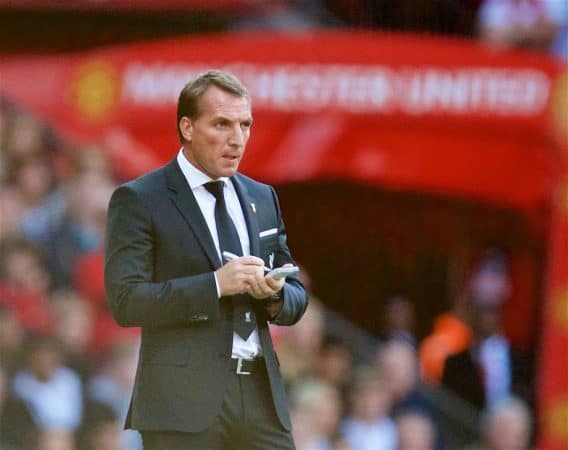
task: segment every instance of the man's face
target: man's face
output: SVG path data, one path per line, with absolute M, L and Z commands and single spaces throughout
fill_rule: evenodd
M 207 89 L 200 101 L 200 116 L 194 120 L 184 117 L 180 121 L 179 125 L 182 133 L 187 142 L 184 147 L 184 154 L 191 163 L 213 179 L 233 176 L 237 170 L 249 138 L 252 121 L 251 107 L 248 99 L 239 97 L 213 86 Z

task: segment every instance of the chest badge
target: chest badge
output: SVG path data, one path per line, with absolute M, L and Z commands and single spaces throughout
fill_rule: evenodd
M 268 259 L 269 259 L 268 264 L 269 268 L 272 269 L 273 269 L 274 265 L 274 259 L 275 255 L 273 251 L 271 254 L 270 252 Z

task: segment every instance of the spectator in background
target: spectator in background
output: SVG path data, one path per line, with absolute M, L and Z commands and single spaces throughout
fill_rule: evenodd
M 337 389 L 332 385 L 314 378 L 298 379 L 292 386 L 290 395 L 292 406 L 292 416 L 294 441 L 298 450 L 332 450 L 332 439 L 338 426 L 341 412 L 341 398 Z
M 394 296 L 387 299 L 384 312 L 384 322 L 383 339 L 386 341 L 393 340 L 397 340 L 406 342 L 413 346 L 417 343 L 414 335 L 414 329 L 415 315 L 413 303 L 407 298 L 403 296 Z
M 282 375 L 285 381 L 289 383 L 295 379 L 312 373 L 316 364 L 323 339 L 324 333 L 324 321 L 323 310 L 320 302 L 315 297 L 311 296 L 305 313 L 301 320 L 293 327 L 287 327 L 281 337 L 278 349 L 278 353 L 281 364 Z
M 35 450 L 75 450 L 75 443 L 73 434 L 65 430 L 51 429 L 41 429 L 38 434 Z
M 121 424 L 117 422 L 114 414 L 109 408 L 92 405 L 86 410 L 86 415 L 81 435 L 81 440 L 79 446 L 79 450 L 133 450 L 138 447 L 131 448 L 123 446 L 122 439 L 123 430 Z
M 389 395 L 386 389 L 384 381 L 378 377 L 374 369 L 367 367 L 362 367 L 355 374 L 349 397 L 349 407 L 347 416 L 341 426 L 341 431 L 350 447 L 357 450 L 395 450 L 397 446 L 397 435 L 396 426 L 389 416 L 391 405 L 389 401 Z
M 38 207 L 53 191 L 56 185 L 56 179 L 51 160 L 44 154 L 15 162 L 12 168 L 12 183 L 17 195 L 25 210 L 29 210 Z
M 555 4 L 564 2 L 556 0 L 485 0 L 479 9 L 478 20 L 479 31 L 482 39 L 491 44 L 509 47 L 524 47 L 542 50 L 547 50 L 551 48 L 556 39 L 557 34 L 562 24 L 566 24 L 566 18 L 561 16 L 563 10 Z
M 551 47 L 553 54 L 565 61 L 568 59 L 568 2 L 560 0 L 558 1 L 550 0 L 546 0 L 551 16 L 557 27 L 557 33 Z
M 26 409 L 25 405 L 12 394 L 9 389 L 9 376 L 0 364 L 0 450 L 15 450 L 34 449 L 36 445 L 36 435 L 38 430 L 34 423 L 30 412 Z
M 320 349 L 318 355 L 314 370 L 314 374 L 320 379 L 327 382 L 336 387 L 343 396 L 346 392 L 351 376 L 351 368 L 353 364 L 353 356 L 347 346 L 341 340 L 327 335 L 324 339 Z
M 9 374 L 15 369 L 24 337 L 24 331 L 22 326 L 15 314 L 15 312 L 5 307 L 0 305 L 0 368 L 4 368 Z
M 26 238 L 40 247 L 47 248 L 55 230 L 60 227 L 65 218 L 66 210 L 70 201 L 74 198 L 72 191 L 76 186 L 78 180 L 89 174 L 97 175 L 106 180 L 110 180 L 112 174 L 108 160 L 103 150 L 92 146 L 87 146 L 76 149 L 71 156 L 70 167 L 60 171 L 64 178 L 57 189 L 38 207 L 26 212 L 21 221 L 21 229 Z
M 74 150 L 71 161 L 71 166 L 72 176 L 76 177 L 88 173 L 97 174 L 104 178 L 110 179 L 114 179 L 114 172 L 105 149 L 94 144 L 83 144 Z
M 7 444 L 3 435 L 3 428 L 4 424 L 2 422 L 3 411 L 7 392 L 8 378 L 0 362 L 0 450 L 7 450 Z
M 390 341 L 380 346 L 377 353 L 377 368 L 379 375 L 384 383 L 384 389 L 388 392 L 391 405 L 391 415 L 396 415 L 399 411 L 411 408 L 421 410 L 432 415 L 432 408 L 425 396 L 419 391 L 419 371 L 416 353 L 413 347 L 409 343 L 398 341 Z
M 104 287 L 104 258 L 101 249 L 78 256 L 73 269 L 73 286 L 80 296 L 89 303 L 92 316 L 93 326 L 87 351 L 90 356 L 97 358 L 104 354 L 113 344 L 125 338 L 140 338 L 140 329 L 136 327 L 126 328 L 119 326 L 110 314 L 106 302 L 106 295 Z
M 526 360 L 513 354 L 508 341 L 501 331 L 501 305 L 509 297 L 511 286 L 504 256 L 493 250 L 488 252 L 473 273 L 469 285 L 472 314 L 471 322 L 474 333 L 473 344 L 467 349 L 446 359 L 443 375 L 443 384 L 464 399 L 481 410 L 492 405 L 511 394 L 513 387 L 526 392 Z
M 5 160 L 8 161 L 8 166 L 14 162 L 34 158 L 48 151 L 49 147 L 46 130 L 38 121 L 31 116 L 26 114 L 13 112 L 13 114 L 9 114 L 6 123 L 5 132 L 2 137 L 2 146 Z
M 346 439 L 340 434 L 339 433 L 333 438 L 332 443 L 331 450 L 355 450 L 354 448 L 350 446 Z
M 44 243 L 45 252 L 50 256 L 50 261 L 54 271 L 55 285 L 63 287 L 72 283 L 73 272 L 76 261 L 79 256 L 88 252 L 98 250 L 102 247 L 106 217 L 106 211 L 114 186 L 111 180 L 93 172 L 86 172 L 73 180 L 67 191 L 67 195 L 65 213 L 58 224 L 52 229 L 48 230 Z
M 441 381 L 445 362 L 447 357 L 465 350 L 470 345 L 472 337 L 472 332 L 468 322 L 468 309 L 465 296 L 460 296 L 456 301 L 453 306 L 451 311 L 440 315 L 435 319 L 433 332 L 422 341 L 419 348 L 419 357 L 423 379 L 427 382 L 435 384 Z
M 70 289 L 64 289 L 56 291 L 52 294 L 50 304 L 53 318 L 53 335 L 59 346 L 62 353 L 62 361 L 64 365 L 72 369 L 81 376 L 82 381 L 86 380 L 91 370 L 92 361 L 89 357 L 88 352 L 88 346 L 92 338 L 93 324 L 93 315 L 90 305 L 74 291 Z
M 529 448 L 532 425 L 532 421 L 529 409 L 523 401 L 514 397 L 509 397 L 500 400 L 485 412 L 482 422 L 482 429 L 481 431 L 483 443 L 469 447 L 467 450 L 525 450 Z
M 25 208 L 13 186 L 8 183 L 4 174 L 0 180 L 0 239 L 4 239 L 8 237 L 19 233 L 21 221 L 25 212 Z
M 23 403 L 32 417 L 35 424 L 40 430 L 47 433 L 41 437 L 46 439 L 57 438 L 58 442 L 67 442 L 78 428 L 81 422 L 83 411 L 82 388 L 79 376 L 73 371 L 60 364 L 61 355 L 56 343 L 52 338 L 45 337 L 41 338 L 30 338 L 25 356 L 25 367 L 15 374 L 12 383 L 12 390 L 14 397 Z
M 125 422 L 131 398 L 138 359 L 139 342 L 121 341 L 110 347 L 100 370 L 89 382 L 87 388 L 87 404 L 89 408 L 105 408 L 113 413 L 115 423 L 120 424 Z M 124 430 L 121 434 L 122 447 L 126 450 L 137 450 L 142 448 L 142 441 L 138 432 L 134 430 Z
M 418 410 L 410 409 L 399 411 L 395 418 L 395 422 L 397 426 L 398 436 L 398 445 L 397 450 L 434 450 L 436 447 L 436 428 L 430 416 Z
M 47 131 L 35 119 L 23 114 L 15 114 L 11 116 L 7 113 L 6 126 L 0 142 L 3 151 L 0 157 L 2 168 L 2 188 L 0 192 L 0 205 L 2 213 L 0 217 L 0 237 L 19 232 L 22 220 L 27 212 L 43 203 L 56 186 L 56 177 L 52 145 L 49 141 Z
M 50 278 L 41 253 L 37 248 L 20 238 L 6 238 L 0 241 L 0 304 L 13 312 L 18 320 L 27 331 L 41 333 L 49 329 L 51 320 L 47 307 L 50 284 Z

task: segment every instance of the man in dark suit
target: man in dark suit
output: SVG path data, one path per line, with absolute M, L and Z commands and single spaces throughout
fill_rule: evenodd
M 291 265 L 292 261 L 276 193 L 272 187 L 259 183 L 237 172 L 249 137 L 252 123 L 251 104 L 247 90 L 234 76 L 220 71 L 208 71 L 187 84 L 180 93 L 177 116 L 178 134 L 183 147 L 172 162 L 159 169 L 121 186 L 114 192 L 109 206 L 106 249 L 105 281 L 110 309 L 120 326 L 142 326 L 142 341 L 134 391 L 125 427 L 141 430 L 145 449 L 155 450 L 222 449 L 293 449 L 290 421 L 282 378 L 268 328 L 268 321 L 280 325 L 292 325 L 300 319 L 307 306 L 307 294 L 296 276 L 278 279 L 265 275 L 264 266 L 274 267 Z M 239 256 L 224 264 L 223 251 L 229 251 Z
M 532 364 L 527 356 L 515 350 L 501 330 L 501 307 L 510 294 L 511 285 L 505 257 L 499 251 L 491 249 L 473 273 L 468 285 L 469 313 L 469 320 L 473 333 L 473 342 L 469 348 L 446 359 L 441 383 L 479 410 L 491 407 L 512 394 L 518 395 L 529 401 L 531 396 L 529 383 Z

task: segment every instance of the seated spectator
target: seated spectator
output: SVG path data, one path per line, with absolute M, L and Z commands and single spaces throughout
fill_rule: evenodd
M 10 374 L 17 364 L 17 359 L 19 356 L 24 337 L 24 331 L 14 312 L 4 306 L 0 305 L 0 367 L 4 367 Z
M 0 362 L 0 450 L 4 450 L 7 449 L 7 443 L 3 432 L 4 424 L 2 420 L 3 416 L 3 413 L 7 391 L 7 387 L 8 383 L 7 375 L 3 369 Z
M 72 154 L 70 167 L 63 171 L 62 181 L 57 189 L 51 194 L 36 208 L 26 211 L 21 221 L 21 231 L 29 241 L 43 248 L 49 248 L 49 242 L 53 237 L 54 232 L 59 228 L 64 221 L 69 204 L 74 197 L 72 191 L 77 185 L 76 180 L 92 177 L 107 180 L 111 180 L 111 173 L 110 164 L 102 149 L 91 146 L 77 148 Z
M 56 287 L 67 287 L 72 281 L 74 264 L 79 256 L 88 252 L 97 250 L 101 248 L 105 230 L 107 208 L 114 186 L 110 179 L 93 172 L 87 172 L 73 179 L 66 192 L 64 213 L 58 222 L 50 224 L 51 228 L 43 230 L 40 241 L 46 254 L 49 255 L 49 261 L 52 268 Z
M 307 450 L 331 450 L 331 441 L 339 422 L 341 411 L 341 399 L 339 393 L 335 387 L 323 381 L 311 378 L 297 380 L 292 386 L 290 395 L 292 406 L 292 418 L 294 425 L 294 439 L 298 449 Z
M 81 145 L 73 151 L 71 166 L 72 176 L 76 177 L 88 173 L 97 174 L 103 178 L 112 179 L 113 177 L 113 170 L 105 149 L 93 144 L 84 144 Z
M 41 154 L 44 154 L 48 148 L 48 137 L 45 129 L 30 115 L 15 112 L 8 117 L 4 138 L 2 144 L 4 156 L 10 163 L 27 159 L 34 158 Z
M 35 450 L 75 450 L 74 436 L 73 433 L 67 430 L 51 429 L 41 429 L 38 434 Z
M 392 405 L 391 411 L 392 415 L 396 415 L 399 410 L 404 410 L 410 408 L 421 410 L 427 414 L 433 414 L 433 409 L 424 395 L 420 392 L 419 385 L 419 375 L 418 362 L 415 350 L 410 344 L 400 341 L 390 341 L 380 346 L 377 352 L 377 368 L 379 375 L 384 382 L 384 387 L 388 394 Z
M 435 320 L 433 332 L 422 341 L 419 350 L 419 356 L 422 374 L 424 381 L 435 384 L 441 381 L 445 361 L 447 357 L 465 350 L 471 344 L 472 334 L 471 329 L 467 321 L 467 308 L 464 297 L 457 300 L 451 311 L 440 315 Z
M 22 160 L 14 161 L 9 168 L 6 178 L 3 182 L 2 191 L 0 195 L 0 203 L 3 212 L 0 224 L 3 228 L 1 234 L 7 235 L 21 232 L 23 223 L 27 215 L 36 210 L 44 211 L 44 215 L 51 216 L 58 209 L 56 204 L 50 200 L 56 186 L 56 179 L 54 169 L 48 156 L 44 154 Z M 44 219 L 35 215 L 33 219 Z
M 80 431 L 79 450 L 135 450 L 137 446 L 133 448 L 125 447 L 122 445 L 123 424 L 117 421 L 116 415 L 112 408 L 100 403 L 87 403 L 84 420 Z
M 91 341 L 93 328 L 93 317 L 92 310 L 89 304 L 74 291 L 70 289 L 63 289 L 54 292 L 51 297 L 50 304 L 53 318 L 53 335 L 59 344 L 62 355 L 62 361 L 64 365 L 72 369 L 80 375 L 84 382 L 90 372 L 92 363 L 88 356 L 88 346 Z
M 542 50 L 546 50 L 550 48 L 555 40 L 561 18 L 556 16 L 555 3 L 563 3 L 556 0 L 485 0 L 480 7 L 478 15 L 478 24 L 481 38 L 490 43 L 507 47 L 527 47 Z
M 513 352 L 507 339 L 501 332 L 501 306 L 508 297 L 511 288 L 503 257 L 493 252 L 486 257 L 475 271 L 470 281 L 470 296 L 472 303 L 472 317 L 471 321 L 474 332 L 474 340 L 469 348 L 447 359 L 443 374 L 443 384 L 469 403 L 481 410 L 510 395 L 513 390 L 527 394 L 527 360 L 521 355 L 517 355 Z
M 36 438 L 37 432 L 39 431 L 34 423 L 30 412 L 28 411 L 23 402 L 16 398 L 9 390 L 9 381 L 8 376 L 0 364 L 0 450 L 4 450 L 35 449 L 37 443 Z
M 87 388 L 87 404 L 89 408 L 96 407 L 105 407 L 114 414 L 114 421 L 121 424 L 125 422 L 131 398 L 138 360 L 138 342 L 124 341 L 116 343 L 110 348 L 100 370 L 89 382 Z M 124 448 L 130 450 L 142 449 L 142 442 L 139 433 L 133 430 L 124 430 L 121 434 L 121 440 Z
M 344 395 L 351 376 L 351 369 L 353 362 L 353 357 L 351 352 L 345 344 L 336 338 L 328 336 L 324 339 L 318 355 L 314 370 L 314 374 L 320 379 L 329 383 L 339 389 L 339 390 Z
M 7 238 L 0 241 L 0 304 L 13 312 L 25 329 L 31 332 L 42 333 L 50 328 L 50 317 L 47 307 L 50 283 L 49 275 L 43 261 L 43 256 L 37 248 L 20 238 Z
M 380 346 L 377 353 L 377 369 L 380 376 L 384 381 L 385 387 L 390 396 L 392 406 L 390 411 L 391 417 L 397 417 L 402 413 L 410 411 L 414 414 L 423 416 L 427 419 L 432 430 L 434 442 L 434 448 L 443 448 L 441 433 L 439 429 L 435 409 L 420 387 L 419 365 L 415 348 L 406 342 L 394 340 Z
M 532 425 L 531 414 L 526 404 L 520 399 L 513 397 L 509 397 L 500 400 L 485 412 L 483 416 L 481 433 L 483 442 L 477 445 L 468 447 L 468 450 L 525 450 L 529 448 Z
M 26 210 L 38 207 L 49 195 L 54 189 L 56 185 L 56 177 L 51 162 L 46 155 L 41 155 L 36 157 L 18 161 L 12 168 L 12 175 L 14 188 L 17 189 L 18 194 Z
M 311 296 L 306 312 L 300 321 L 292 327 L 287 327 L 281 336 L 279 346 L 277 349 L 278 355 L 281 365 L 282 374 L 286 382 L 290 383 L 295 379 L 312 373 L 316 363 L 323 339 L 324 331 L 324 319 L 322 307 L 318 299 Z
M 432 421 L 430 416 L 418 410 L 408 409 L 400 411 L 396 416 L 395 421 L 397 426 L 398 436 L 398 450 L 432 450 L 436 449 L 436 430 L 435 425 Z
M 365 366 L 356 372 L 350 392 L 348 414 L 341 426 L 341 432 L 351 448 L 358 450 L 395 450 L 397 446 L 397 433 L 395 424 L 389 417 L 390 408 L 389 395 L 385 388 L 385 383 L 377 375 L 375 370 Z
M 350 446 L 346 439 L 340 434 L 337 434 L 333 439 L 331 443 L 331 450 L 355 450 L 354 448 Z
M 104 284 L 104 258 L 102 250 L 87 253 L 78 257 L 73 272 L 73 285 L 78 294 L 89 303 L 92 316 L 92 331 L 88 345 L 87 353 L 92 357 L 98 358 L 105 354 L 110 347 L 123 339 L 137 339 L 140 335 L 140 329 L 136 327 L 120 327 L 109 312 L 106 301 L 106 294 Z
M 0 183 L 0 210 L 3 214 L 0 214 L 0 239 L 3 239 L 12 235 L 19 233 L 22 218 L 26 211 L 25 205 L 20 201 L 20 197 L 16 189 L 5 181 L 5 175 Z
M 61 432 L 75 432 L 81 423 L 83 411 L 82 388 L 79 376 L 73 371 L 61 365 L 60 360 L 61 354 L 54 339 L 48 337 L 30 338 L 25 355 L 25 367 L 16 373 L 12 382 L 12 392 L 17 400 L 22 402 L 33 418 L 35 425 L 42 430 L 51 430 Z
M 406 342 L 412 345 L 416 345 L 416 340 L 414 334 L 414 329 L 415 315 L 413 303 L 407 298 L 403 296 L 393 296 L 387 300 L 384 313 L 384 319 L 383 340 L 387 341 L 392 340 L 398 340 Z

